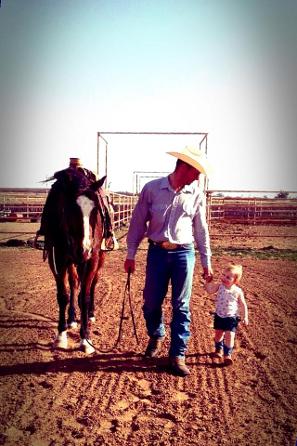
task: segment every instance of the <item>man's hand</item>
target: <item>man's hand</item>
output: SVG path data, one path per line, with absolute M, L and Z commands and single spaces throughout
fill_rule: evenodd
M 126 259 L 124 263 L 124 268 L 126 273 L 134 273 L 135 269 L 135 260 L 127 259 Z
M 209 268 L 205 267 L 207 268 L 203 268 L 203 272 L 202 276 L 205 281 L 206 279 L 206 282 L 211 282 L 213 278 L 213 272 L 211 267 Z

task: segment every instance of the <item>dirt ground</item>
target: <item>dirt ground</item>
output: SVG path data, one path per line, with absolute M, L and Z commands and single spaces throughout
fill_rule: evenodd
M 126 278 L 122 265 L 126 254 L 124 238 L 119 251 L 108 253 L 97 293 L 96 321 L 92 326 L 92 339 L 97 349 L 93 356 L 87 357 L 78 350 L 79 336 L 78 330 L 69 331 L 71 348 L 67 351 L 55 350 L 52 343 L 56 335 L 57 313 L 55 284 L 47 264 L 42 262 L 42 252 L 28 247 L 0 247 L 0 284 L 0 386 L 0 445 L 13 446 L 97 446 L 136 445 L 147 446 L 188 445 L 211 446 L 221 445 L 294 446 L 297 438 L 297 391 L 296 358 L 297 340 L 296 275 L 297 227 L 279 228 L 223 227 L 212 228 L 213 265 L 216 275 L 229 260 L 243 263 L 244 273 L 242 283 L 250 313 L 250 326 L 240 326 L 237 334 L 234 365 L 226 367 L 211 356 L 213 345 L 212 312 L 214 308 L 213 298 L 206 295 L 202 287 L 200 262 L 197 256 L 192 301 L 192 333 L 187 356 L 187 363 L 191 369 L 191 375 L 184 379 L 171 374 L 166 363 L 170 316 L 170 297 L 165 302 L 165 319 L 168 330 L 160 357 L 155 360 L 144 360 L 142 356 L 147 340 L 141 309 L 146 249 L 145 243 L 137 256 L 137 273 L 133 275 L 131 284 L 133 308 L 139 340 L 137 345 L 128 304 L 126 308 L 121 342 L 116 349 L 111 349 L 117 339 Z M 10 227 L 1 225 L 2 240 L 9 238 Z

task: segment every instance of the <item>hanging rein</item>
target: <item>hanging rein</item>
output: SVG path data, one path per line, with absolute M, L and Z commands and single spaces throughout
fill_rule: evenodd
M 134 335 L 138 346 L 139 344 L 139 339 L 137 333 L 136 325 L 135 321 L 133 308 L 132 304 L 131 281 L 131 273 L 129 272 L 127 276 L 127 279 L 124 291 L 122 305 L 120 320 L 118 334 L 118 336 L 114 344 L 111 348 L 104 350 L 95 346 L 92 344 L 95 349 L 96 350 L 101 353 L 109 353 L 115 350 L 120 343 L 122 337 L 123 325 L 123 321 L 125 318 L 125 307 L 127 298 L 129 299 L 128 300 L 133 327 Z

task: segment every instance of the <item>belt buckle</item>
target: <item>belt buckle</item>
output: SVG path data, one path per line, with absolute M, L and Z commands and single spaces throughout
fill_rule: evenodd
M 161 246 L 163 249 L 170 250 L 176 249 L 178 245 L 175 243 L 174 243 L 167 241 L 163 241 L 161 244 Z

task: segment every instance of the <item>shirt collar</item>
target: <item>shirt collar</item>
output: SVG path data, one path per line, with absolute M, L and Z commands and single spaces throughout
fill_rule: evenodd
M 166 189 L 167 188 L 171 190 L 170 184 L 168 178 L 168 176 L 161 178 L 160 188 L 162 189 Z
M 174 191 L 173 190 L 169 182 L 168 176 L 161 178 L 160 188 L 162 189 L 166 189 L 166 188 L 170 190 L 170 191 Z M 191 185 L 186 185 L 178 192 L 189 193 L 193 193 L 194 188 L 192 183 Z
M 227 288 L 223 283 L 222 285 L 227 292 L 232 292 L 236 290 L 236 284 L 232 284 L 230 288 Z

